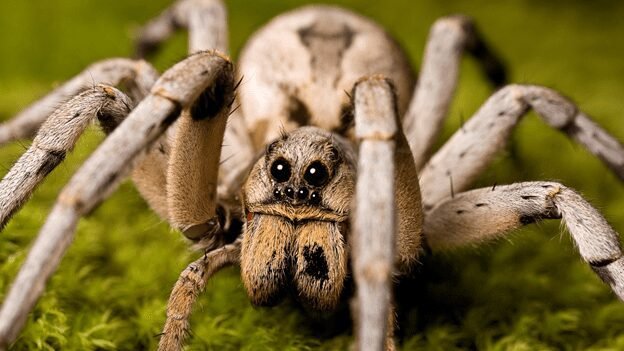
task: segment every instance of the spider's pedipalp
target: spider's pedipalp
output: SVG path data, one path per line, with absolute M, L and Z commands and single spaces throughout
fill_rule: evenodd
M 58 265 L 59 261 L 71 242 L 78 219 L 90 212 L 113 191 L 147 149 L 178 117 L 183 109 L 191 106 L 206 89 L 213 90 L 212 86 L 220 81 L 220 77 L 232 75 L 232 64 L 222 56 L 211 52 L 206 52 L 193 55 L 177 64 L 163 74 L 153 87 L 150 94 L 134 109 L 128 117 L 100 146 L 73 177 L 61 193 L 56 204 L 41 230 L 27 258 L 4 301 L 0 313 L 0 348 L 4 347 L 14 340 L 25 321 L 28 313 L 34 305 L 43 291 L 45 284 Z
M 184 346 L 184 341 L 189 332 L 189 320 L 193 306 L 198 296 L 204 289 L 209 279 L 217 272 L 226 266 L 239 263 L 241 240 L 239 239 L 232 243 L 221 247 L 207 253 L 189 265 L 181 274 L 172 290 L 167 306 L 167 318 L 160 338 L 158 350 L 165 351 L 169 351 L 182 350 Z
M 474 56 L 493 85 L 499 86 L 505 83 L 506 77 L 504 66 L 488 46 L 479 34 L 473 21 L 468 17 L 456 15 L 442 18 L 436 21 L 432 27 L 428 38 L 418 83 L 403 122 L 405 133 L 415 160 L 416 168 L 420 170 L 426 161 L 446 118 L 457 83 L 461 58 L 464 51 Z
M 109 59 L 92 64 L 79 74 L 34 103 L 27 107 L 7 122 L 0 124 L 0 145 L 17 140 L 32 137 L 46 120 L 61 103 L 73 97 L 82 91 L 99 84 L 104 84 L 115 86 L 123 83 L 127 86 L 130 96 L 136 103 L 146 96 L 154 83 L 158 78 L 158 73 L 150 64 L 142 60 L 118 59 Z
M 588 151 L 600 158 L 619 178 L 624 180 L 624 148 L 620 142 L 592 121 L 571 102 L 553 90 L 539 86 L 523 85 L 509 85 L 492 95 L 470 120 L 463 125 L 431 159 L 422 170 L 420 182 L 426 211 L 431 209 L 441 200 L 450 195 L 448 181 L 451 176 L 456 193 L 465 190 L 472 182 L 491 162 L 499 150 L 504 148 L 513 129 L 530 108 L 534 109 L 537 113 L 548 125 L 565 133 L 588 149 Z
M 622 253 L 618 235 L 601 214 L 576 192 L 560 184 L 551 182 L 527 182 L 473 190 L 458 194 L 441 202 L 427 214 L 425 219 L 424 232 L 430 247 L 434 252 L 469 245 L 476 245 L 492 239 L 500 237 L 521 226 L 546 219 L 562 219 L 579 250 L 580 255 L 613 290 L 624 301 L 624 275 Z
M 20 158 L 2 180 L 0 184 L 0 228 L 1 230 L 14 213 L 25 203 L 39 183 L 55 168 L 63 161 L 67 153 L 72 150 L 78 139 L 90 122 L 97 116 L 104 128 L 112 127 L 125 118 L 131 109 L 132 103 L 130 99 L 120 91 L 109 86 L 99 85 L 80 94 L 64 104 L 51 115 L 42 126 L 30 147 Z
M 222 0 L 179 0 L 142 28 L 136 39 L 136 56 L 145 57 L 156 51 L 162 42 L 171 37 L 178 28 L 186 28 L 189 33 L 189 53 L 210 50 L 216 50 L 226 53 L 228 49 L 227 22 L 227 12 Z

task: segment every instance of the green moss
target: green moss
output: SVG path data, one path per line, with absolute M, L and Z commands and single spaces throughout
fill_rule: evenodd
M 401 284 L 398 289 L 401 349 L 408 350 L 624 350 L 624 307 L 581 260 L 558 223 L 546 223 L 522 229 L 503 242 L 426 258 L 414 278 Z M 155 348 L 169 292 L 180 271 L 197 255 L 189 252 L 182 239 L 150 211 L 130 184 L 124 184 L 105 204 L 80 223 L 76 239 L 28 321 L 12 350 L 127 350 Z M 620 94 L 624 89 L 624 32 L 624 4 L 606 1 L 584 2 L 517 0 L 504 2 L 470 1 L 399 1 L 391 2 L 343 0 L 338 2 L 376 19 L 391 31 L 406 48 L 416 67 L 420 61 L 428 28 L 438 16 L 460 12 L 475 16 L 484 34 L 509 65 L 513 81 L 548 85 L 565 93 L 617 137 L 624 141 L 624 124 L 619 123 L 624 107 Z M 4 49 L 0 61 L 0 119 L 7 119 L 25 105 L 95 60 L 132 54 L 129 34 L 170 2 L 166 0 L 143 2 L 100 2 L 65 0 L 0 2 L 0 12 L 7 14 L 0 22 L 0 40 Z M 323 331 L 290 301 L 271 309 L 251 307 L 235 269 L 226 269 L 210 282 L 193 315 L 189 350 L 348 350 L 352 336 L 349 327 Z M 624 186 L 596 159 L 530 114 L 514 135 L 511 147 L 486 171 L 476 186 L 540 179 L 557 179 L 581 191 L 602 210 L 618 231 L 624 231 L 624 218 L 619 215 L 624 204 Z M 94 127 L 82 140 L 64 164 L 54 171 L 0 236 L 0 293 L 4 295 L 61 188 L 102 138 Z M 300 5 L 300 1 L 256 1 L 228 0 L 234 57 L 253 30 L 279 12 Z M 461 82 L 444 134 L 445 139 L 492 93 L 471 59 L 463 62 Z M 177 35 L 154 61 L 161 71 L 185 55 L 185 34 Z M 6 171 L 28 145 L 24 141 L 0 149 L 0 165 Z

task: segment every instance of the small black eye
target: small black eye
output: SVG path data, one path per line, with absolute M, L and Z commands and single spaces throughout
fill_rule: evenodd
M 284 158 L 279 158 L 272 163 L 270 171 L 273 178 L 279 183 L 288 181 L 291 176 L 291 168 L 290 164 Z
M 305 172 L 304 177 L 305 180 L 309 185 L 317 187 L 325 185 L 329 179 L 329 173 L 326 167 L 319 161 L 313 161 L 308 167 Z

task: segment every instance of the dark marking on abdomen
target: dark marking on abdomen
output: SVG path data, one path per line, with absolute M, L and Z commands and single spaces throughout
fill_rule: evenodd
M 310 65 L 312 69 L 312 81 L 316 81 L 330 79 L 332 84 L 335 86 L 341 77 L 341 63 L 344 52 L 349 49 L 352 44 L 356 32 L 345 23 L 333 17 L 328 18 L 319 18 L 309 26 L 299 29 L 297 33 L 302 44 L 307 47 L 310 54 Z
M 311 119 L 311 115 L 309 110 L 305 103 L 295 96 L 291 96 L 288 107 L 289 119 L 295 122 L 300 126 L 305 126 L 309 124 Z

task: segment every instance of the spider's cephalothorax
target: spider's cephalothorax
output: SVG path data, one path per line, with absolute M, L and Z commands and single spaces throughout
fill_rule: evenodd
M 243 205 L 246 217 L 241 253 L 241 272 L 244 284 L 253 303 L 263 305 L 275 303 L 292 286 L 302 302 L 316 309 L 328 310 L 334 308 L 341 293 L 347 270 L 346 223 L 354 190 L 355 174 L 355 159 L 351 146 L 340 137 L 314 127 L 304 127 L 287 134 L 270 144 L 254 166 L 243 188 Z

